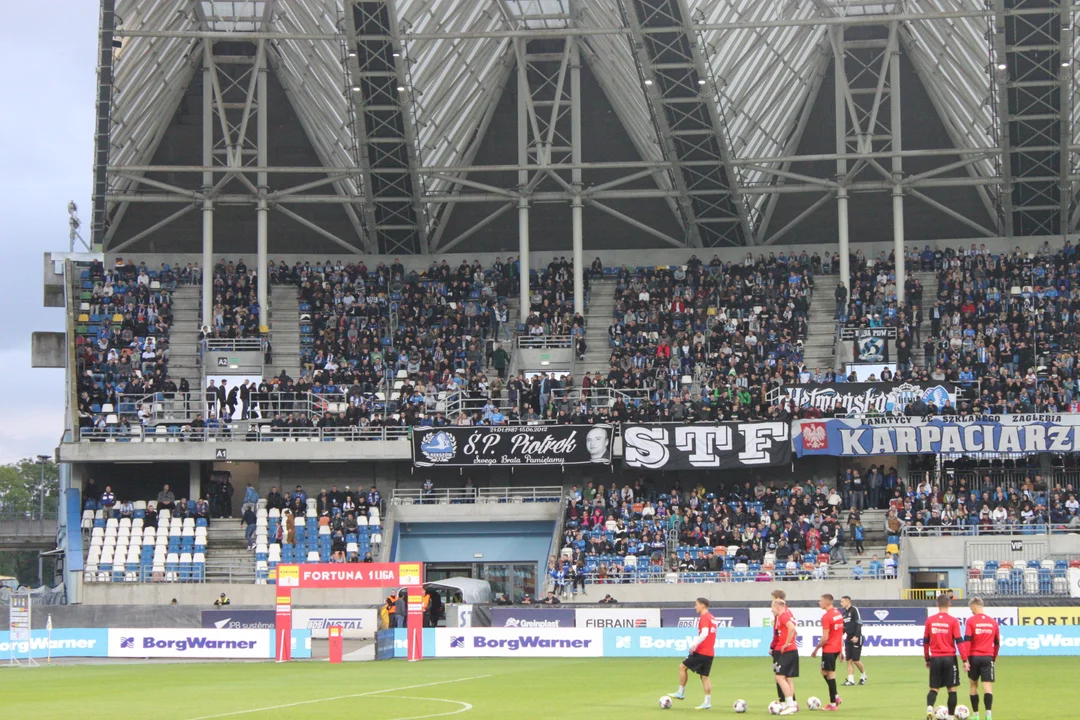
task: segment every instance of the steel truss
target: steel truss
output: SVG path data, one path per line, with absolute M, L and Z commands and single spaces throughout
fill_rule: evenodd
M 1074 0 L 939 0 L 867 2 L 712 0 L 273 0 L 214 2 L 207 0 L 102 0 L 95 154 L 93 241 L 108 250 L 128 247 L 194 210 L 202 210 L 211 243 L 214 206 L 243 205 L 286 215 L 350 252 L 415 253 L 447 252 L 514 207 L 523 218 L 535 202 L 566 202 L 575 208 L 574 244 L 582 234 L 580 208 L 591 205 L 672 245 L 711 246 L 776 242 L 813 213 L 808 210 L 775 231 L 769 227 L 778 198 L 788 193 L 819 193 L 814 210 L 836 197 L 839 213 L 853 192 L 890 192 L 900 216 L 905 198 L 925 203 L 981 234 L 1053 234 L 1075 229 L 1080 219 L 1080 120 L 1074 102 Z M 151 160 L 192 77 L 209 62 L 213 112 L 210 152 L 198 166 L 154 166 Z M 315 168 L 274 167 L 260 157 L 258 76 L 275 73 L 322 164 Z M 582 65 L 588 66 L 642 159 L 584 163 L 574 126 Z M 895 57 L 911 60 L 954 147 L 904 152 L 893 107 Z M 476 167 L 474 160 L 503 91 L 515 71 L 526 94 L 519 137 L 525 150 L 516 163 Z M 844 122 L 835 153 L 796 153 L 831 56 L 843 56 L 837 90 Z M 614 210 L 605 200 L 663 197 L 684 230 L 675 238 Z M 926 188 L 963 186 L 977 190 L 993 222 L 964 216 L 923 193 Z M 336 237 L 289 208 L 310 203 L 342 204 L 356 236 Z M 151 227 L 120 231 L 125 210 L 132 201 L 181 205 Z M 443 235 L 457 203 L 491 202 L 493 212 L 454 238 Z M 940 166 L 917 175 L 904 175 L 904 157 L 941 157 Z M 877 42 L 845 39 L 844 28 L 871 25 L 886 29 Z M 583 181 L 590 169 L 625 170 L 624 176 L 596 185 Z M 504 187 L 485 182 L 488 172 L 517 171 L 518 185 Z M 314 176 L 297 187 L 274 186 L 280 171 Z M 199 173 L 203 179 L 178 186 L 151 178 Z M 836 163 L 836 174 L 824 176 L 807 168 L 823 160 Z M 228 57 L 214 49 L 219 40 L 232 41 Z M 656 188 L 624 185 L 650 178 Z

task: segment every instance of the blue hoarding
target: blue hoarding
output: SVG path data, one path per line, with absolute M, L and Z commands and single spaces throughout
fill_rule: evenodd
M 696 631 L 689 628 L 627 629 L 605 629 L 604 634 L 604 657 L 685 657 L 689 651 L 690 644 L 696 637 Z M 719 627 L 717 631 L 715 652 L 718 657 L 764 657 L 768 655 L 772 634 L 771 628 L 729 628 Z
M 698 620 L 697 614 L 692 607 L 675 609 L 661 609 L 661 626 L 665 628 L 696 628 Z M 710 608 L 709 612 L 714 618 L 718 627 L 750 627 L 750 614 L 747 608 Z
M 1001 627 L 1002 639 L 1001 656 L 1073 656 L 1080 655 L 1080 626 L 1035 627 L 1021 626 Z
M 917 625 L 921 627 L 925 624 L 927 616 L 925 608 L 920 607 L 910 608 L 860 608 L 861 621 L 865 625 Z
M 9 631 L 0 632 L 0 661 L 13 657 L 17 659 L 36 658 L 47 658 L 51 646 L 51 657 L 106 657 L 108 653 L 108 629 L 85 629 L 63 628 L 53 630 L 50 635 L 44 630 L 34 630 L 29 641 L 11 643 Z

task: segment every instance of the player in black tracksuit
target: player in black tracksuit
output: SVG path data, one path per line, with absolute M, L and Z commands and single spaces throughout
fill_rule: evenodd
M 867 675 L 861 659 L 861 653 L 863 644 L 861 616 L 858 608 L 854 606 L 849 595 L 841 598 L 842 613 L 844 620 L 845 646 L 844 653 L 847 661 L 848 673 L 844 686 L 855 686 L 854 673 L 856 667 L 862 674 L 857 684 L 865 685 L 867 681 Z

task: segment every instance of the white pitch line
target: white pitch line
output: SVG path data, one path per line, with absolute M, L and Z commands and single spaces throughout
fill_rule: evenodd
M 472 710 L 473 706 L 466 702 L 440 698 L 429 698 L 398 696 L 391 696 L 395 699 L 422 701 L 439 702 L 460 705 L 459 709 L 450 712 L 431 714 L 420 716 L 413 716 L 405 718 L 397 718 L 393 720 L 423 720 L 427 718 L 445 717 L 455 715 Z
M 218 718 L 233 717 L 247 714 L 277 710 L 334 701 L 364 697 L 406 690 L 417 689 L 468 681 L 487 678 L 492 675 L 481 675 L 456 679 L 366 692 L 297 702 L 230 712 L 193 718 L 189 720 L 214 720 Z

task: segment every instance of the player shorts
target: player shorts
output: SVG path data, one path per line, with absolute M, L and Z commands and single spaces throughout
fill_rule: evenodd
M 929 678 L 929 688 L 942 688 L 957 687 L 959 684 L 959 669 L 956 657 L 938 657 L 930 659 Z
M 797 651 L 778 652 L 774 651 L 772 655 L 774 674 L 790 678 L 794 678 L 799 676 L 799 656 Z
M 974 656 L 969 658 L 969 668 L 968 675 L 969 679 L 974 681 L 995 682 L 995 658 L 988 656 Z
M 688 670 L 697 674 L 703 677 L 709 677 L 714 657 L 692 652 L 682 663 Z
M 821 660 L 821 670 L 827 672 L 834 672 L 836 669 L 839 653 L 835 653 L 823 652 Z
M 845 656 L 847 660 L 854 661 L 860 661 L 861 659 L 862 642 L 853 643 L 850 639 L 845 642 Z

